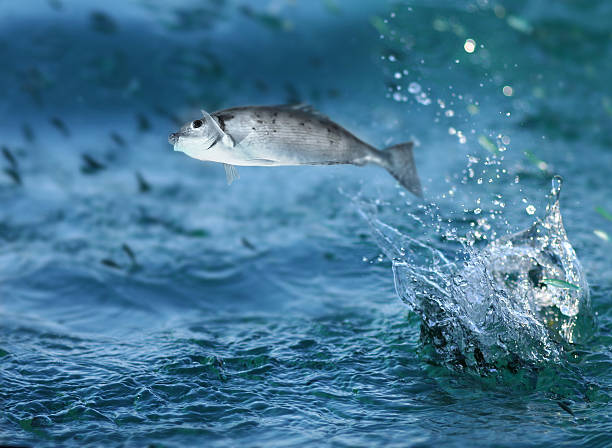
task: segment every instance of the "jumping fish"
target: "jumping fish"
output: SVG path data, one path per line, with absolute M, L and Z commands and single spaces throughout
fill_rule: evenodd
M 185 124 L 178 132 L 170 134 L 168 141 L 173 145 L 175 151 L 180 151 L 195 159 L 223 163 L 229 184 L 238 177 L 235 166 L 277 166 L 351 164 L 359 166 L 374 163 L 386 169 L 409 191 L 422 198 L 422 191 L 415 165 L 412 150 L 413 142 L 397 144 L 381 151 L 361 140 L 345 129 L 309 106 L 301 105 L 281 105 L 277 106 L 252 106 L 231 108 L 212 113 L 202 112 L 203 117 Z

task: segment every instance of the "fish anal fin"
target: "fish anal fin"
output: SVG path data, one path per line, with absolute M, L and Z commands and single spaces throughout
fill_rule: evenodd
M 237 169 L 234 165 L 226 164 L 224 164 L 225 171 L 228 185 L 232 185 L 233 181 L 239 178 L 239 175 Z

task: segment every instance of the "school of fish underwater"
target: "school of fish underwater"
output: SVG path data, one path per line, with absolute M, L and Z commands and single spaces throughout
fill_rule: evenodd
M 0 445 L 11 447 L 436 447 L 612 447 L 612 2 L 605 0 L 105 0 L 6 0 L 0 2 L 0 293 Z M 339 125 L 386 156 L 394 148 L 411 149 L 415 171 L 407 182 L 397 166 L 330 163 L 324 166 L 269 166 L 225 166 L 178 147 L 179 137 L 210 123 L 215 133 L 207 146 L 223 143 L 232 157 L 237 139 L 214 111 L 253 105 L 289 105 L 276 110 L 313 114 L 291 145 L 308 144 L 309 130 L 319 123 L 332 135 Z M 271 131 L 292 137 L 283 122 Z M 338 147 L 330 137 L 330 155 Z

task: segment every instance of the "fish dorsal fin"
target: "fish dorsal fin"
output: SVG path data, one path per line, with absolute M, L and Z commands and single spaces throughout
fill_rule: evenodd
M 239 178 L 239 175 L 237 169 L 234 165 L 226 164 L 224 164 L 226 175 L 228 185 L 232 185 L 233 181 Z
M 203 117 L 208 125 L 212 127 L 215 131 L 219 138 L 216 140 L 219 141 L 220 140 L 226 147 L 233 148 L 235 145 L 234 141 L 231 136 L 230 136 L 222 130 L 217 121 L 208 113 L 204 110 L 201 110 Z
M 290 110 L 303 112 L 317 117 L 323 119 L 329 120 L 329 117 L 328 117 L 316 109 L 311 105 L 304 103 L 296 103 L 298 104 L 293 104 L 281 105 L 277 106 L 278 108 Z

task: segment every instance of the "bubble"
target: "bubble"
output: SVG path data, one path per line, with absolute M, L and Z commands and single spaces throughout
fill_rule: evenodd
M 394 78 L 397 79 L 401 79 L 402 77 L 402 73 L 398 72 L 397 71 L 394 75 Z
M 421 90 L 421 85 L 416 82 L 411 82 L 408 87 L 408 91 L 412 94 L 418 94 Z
M 392 62 L 396 62 L 397 60 L 397 58 L 393 55 L 389 55 L 388 58 L 389 61 Z
M 454 115 L 454 111 L 449 109 L 449 111 L 448 109 L 445 113 L 445 115 L 448 117 L 453 117 Z
M 526 211 L 529 215 L 533 215 L 534 214 L 536 210 L 535 206 L 534 206 L 530 204 L 526 207 Z
M 415 96 L 416 99 L 420 104 L 427 105 L 431 104 L 431 99 L 428 98 L 425 92 L 421 92 L 420 94 Z
M 464 50 L 468 53 L 472 53 L 475 51 L 476 43 L 473 39 L 467 39 L 464 44 Z
M 510 86 L 507 85 L 503 87 L 502 91 L 504 95 L 508 97 L 513 96 L 513 88 Z

